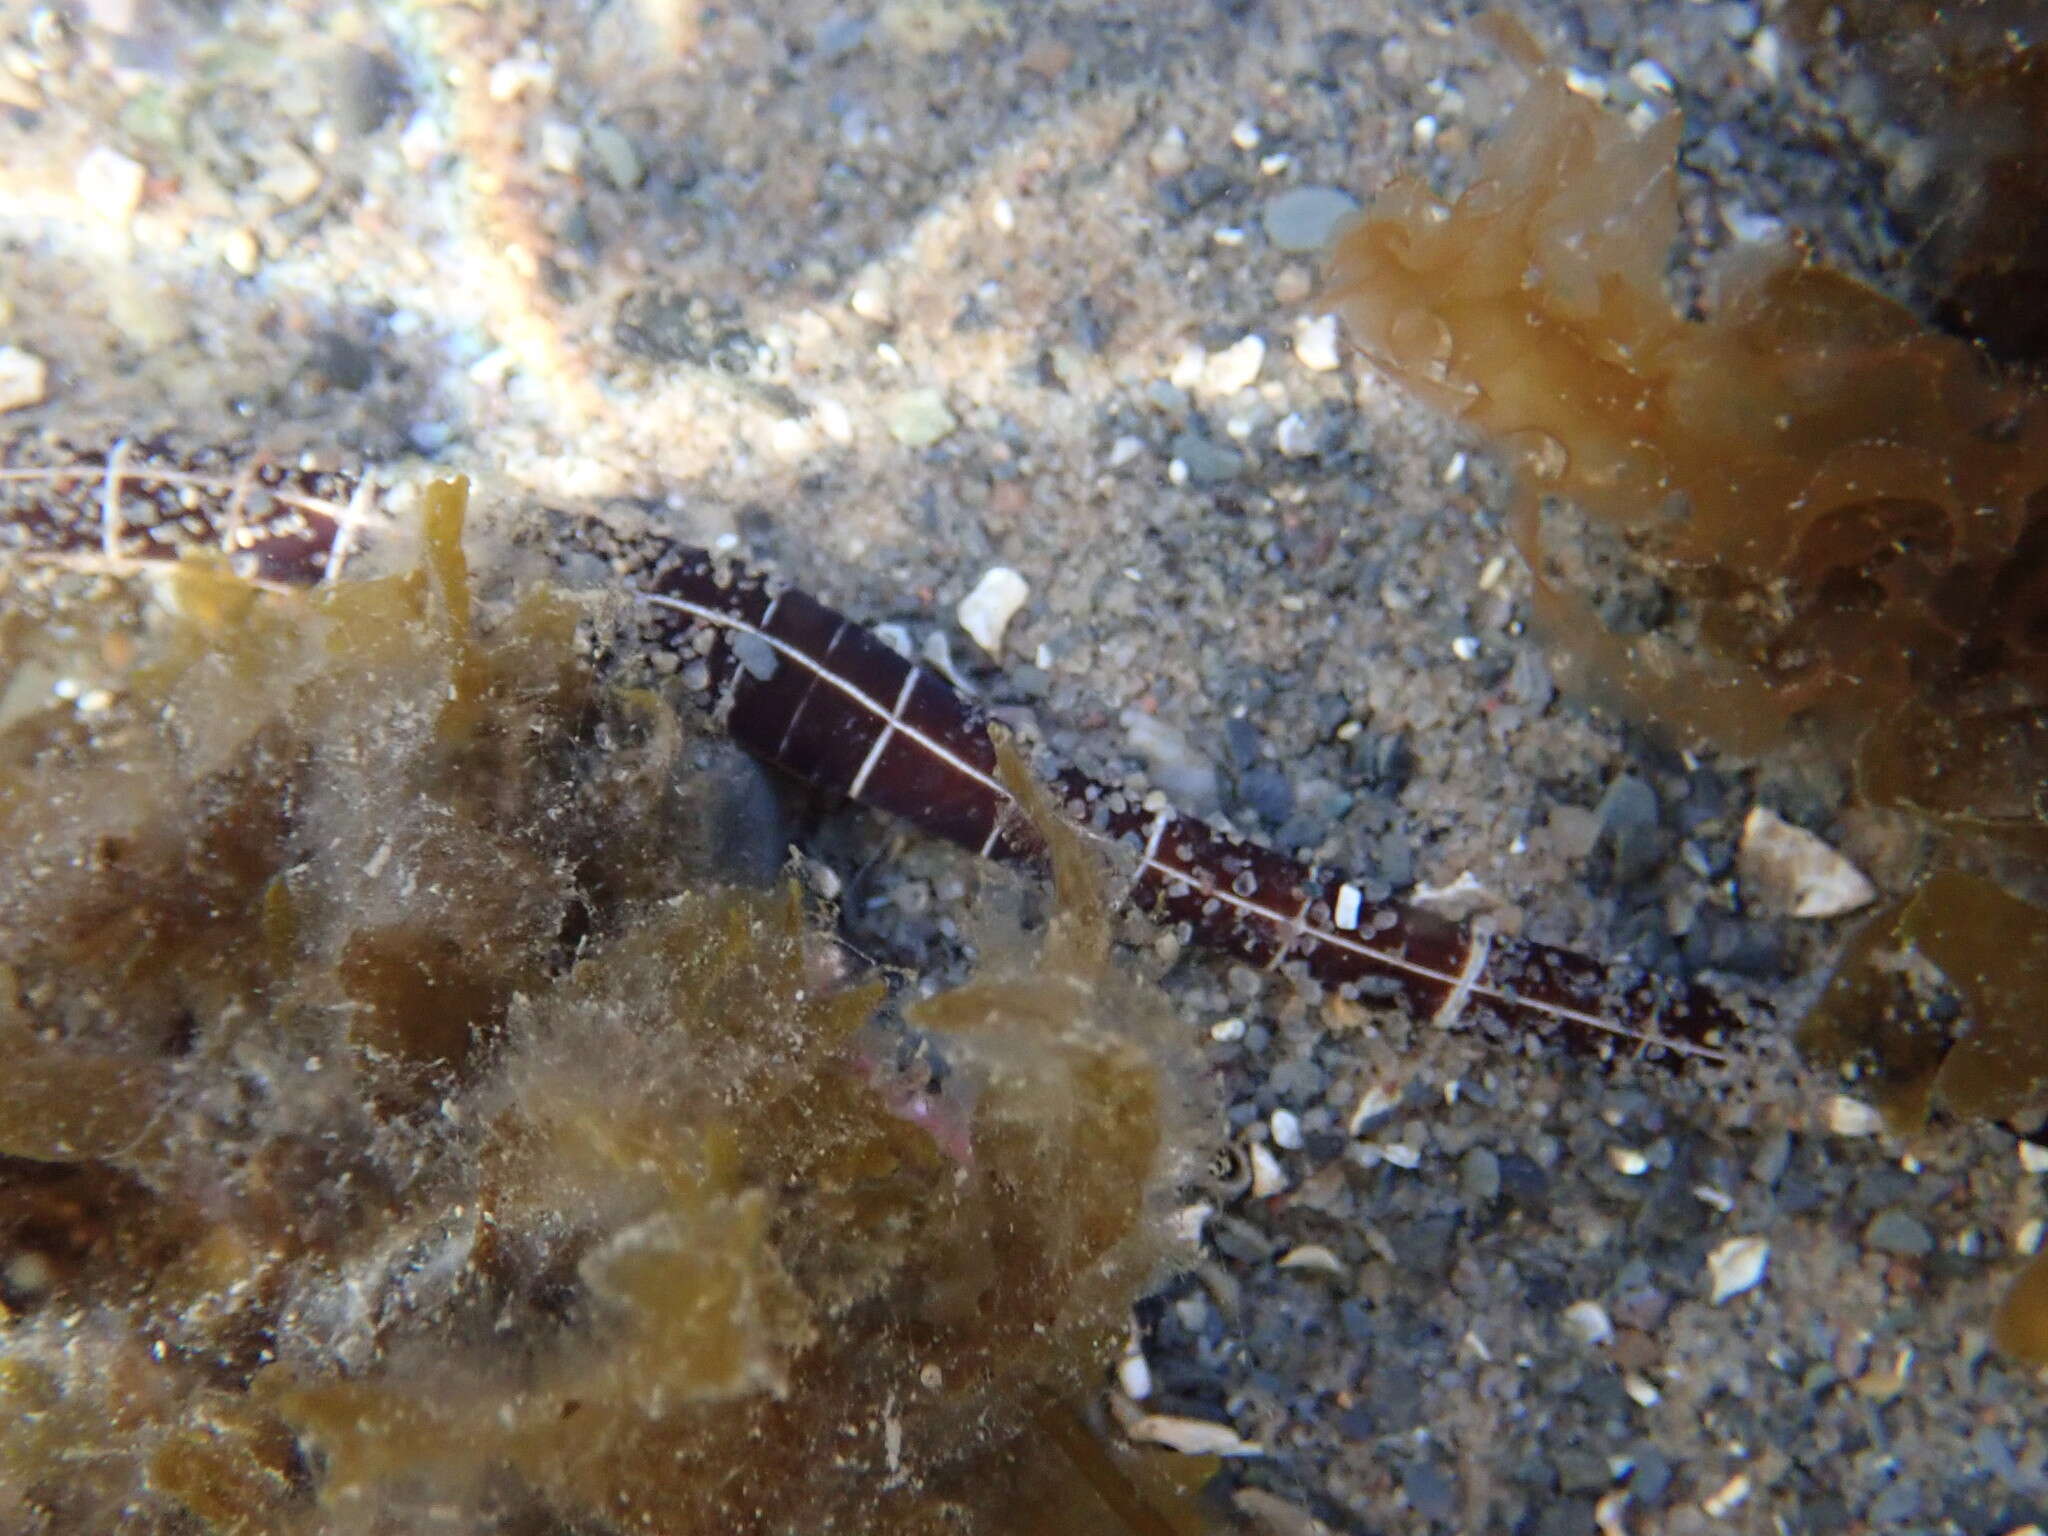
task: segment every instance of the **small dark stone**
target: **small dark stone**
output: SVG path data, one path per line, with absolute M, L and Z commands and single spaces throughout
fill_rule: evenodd
M 1176 220 L 1183 220 L 1213 202 L 1233 186 L 1231 175 L 1218 165 L 1202 164 L 1162 181 L 1158 189 L 1158 195 L 1168 214 Z
M 1241 793 L 1246 804 L 1267 824 L 1276 826 L 1286 821 L 1294 809 L 1294 795 L 1292 786 L 1284 772 L 1274 767 L 1261 765 L 1244 774 L 1241 781 Z
M 352 44 L 341 49 L 335 73 L 335 125 L 348 138 L 361 139 L 377 131 L 406 100 L 406 91 L 395 64 L 387 55 Z
M 1933 1251 L 1935 1239 L 1924 1223 L 1904 1210 L 1893 1208 L 1881 1213 L 1871 1221 L 1864 1234 L 1864 1245 L 1877 1251 L 1900 1257 L 1924 1257 Z
M 696 305 L 688 295 L 664 288 L 638 289 L 621 299 L 613 324 L 613 338 L 624 351 L 656 362 L 702 364 L 709 353 Z
M 1233 773 L 1241 774 L 1259 761 L 1261 742 L 1260 732 L 1250 720 L 1241 716 L 1234 716 L 1226 720 L 1224 727 L 1225 763 Z
M 1503 1193 L 1517 1208 L 1527 1211 L 1539 1211 L 1548 1197 L 1549 1177 L 1534 1160 L 1521 1153 L 1507 1153 L 1499 1157 L 1499 1171 Z
M 1773 979 L 1782 973 L 1785 957 L 1779 937 L 1769 924 L 1706 909 L 1699 913 L 1691 930 L 1686 934 L 1682 947 L 1685 963 L 1693 969 L 1711 969 L 1758 979 Z
M 1209 1236 L 1217 1249 L 1228 1257 L 1248 1265 L 1264 1264 L 1272 1255 L 1273 1247 L 1271 1240 L 1251 1223 L 1223 1212 L 1211 1218 L 1208 1228 Z
M 1668 1456 L 1655 1446 L 1647 1443 L 1638 1447 L 1633 1454 L 1633 1467 L 1627 1486 L 1632 1502 L 1646 1509 L 1654 1509 L 1660 1506 L 1668 1493 L 1673 1479 L 1673 1468 Z
M 323 331 L 314 335 L 309 345 L 307 364 L 325 387 L 345 393 L 356 393 L 367 387 L 375 375 L 376 353 L 337 331 Z
M 1613 1480 L 1606 1458 L 1589 1451 L 1573 1448 L 1558 1452 L 1553 1458 L 1559 1489 L 1566 1494 L 1603 1492 Z
M 1599 846 L 1608 851 L 1610 876 L 1616 886 L 1636 885 L 1654 871 L 1664 856 L 1667 841 L 1659 823 L 1659 803 L 1654 789 L 1641 777 L 1623 774 L 1610 783 L 1597 807 Z
M 1340 1435 L 1349 1440 L 1368 1440 L 1374 1438 L 1378 1432 L 1377 1418 L 1372 1409 L 1364 1403 L 1356 1403 L 1340 1411 L 1335 1420 L 1336 1427 Z
M 1402 733 L 1369 729 L 1360 732 L 1350 743 L 1353 766 L 1365 783 L 1389 795 L 1398 795 L 1412 778 L 1416 767 L 1415 753 Z
M 1428 1461 L 1415 1461 L 1406 1465 L 1401 1472 L 1402 1490 L 1410 1506 L 1418 1515 L 1433 1521 L 1451 1520 L 1457 1509 L 1458 1487 L 1454 1480 Z

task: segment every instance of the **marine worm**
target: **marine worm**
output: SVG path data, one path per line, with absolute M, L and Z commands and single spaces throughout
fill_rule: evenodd
M 1133 902 L 1191 942 L 1244 964 L 1311 980 L 1346 997 L 1397 1002 L 1435 1024 L 1558 1031 L 1604 1056 L 1625 1053 L 1723 1064 L 1742 1021 L 1711 989 L 1367 897 L 1367 885 L 1225 834 L 1162 803 L 1067 770 L 1051 780 L 1058 799 L 1086 832 L 1123 852 Z M 989 716 L 933 671 L 910 662 L 858 624 L 775 577 L 652 532 L 627 532 L 598 520 L 553 514 L 547 532 L 558 554 L 570 548 L 602 560 L 633 604 L 642 640 L 671 657 L 681 686 L 749 752 L 778 769 L 998 861 L 1034 863 L 1043 851 L 998 777 Z M 373 478 L 142 439 L 83 449 L 47 432 L 13 439 L 0 454 L 0 540 L 21 558 L 128 567 L 210 545 L 251 581 L 304 589 L 340 580 L 353 554 L 383 523 Z

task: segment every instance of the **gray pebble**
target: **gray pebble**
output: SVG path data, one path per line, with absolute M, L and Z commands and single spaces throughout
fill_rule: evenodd
M 1455 1481 L 1435 1466 L 1425 1461 L 1414 1461 L 1403 1467 L 1401 1474 L 1402 1489 L 1411 1508 L 1419 1515 L 1431 1520 L 1450 1520 L 1456 1512 L 1458 1491 Z
M 828 61 L 834 61 L 854 51 L 865 40 L 869 25 L 867 18 L 836 11 L 819 28 L 815 36 L 815 45 L 820 56 Z
M 1476 1203 L 1490 1201 L 1498 1196 L 1501 1186 L 1499 1159 L 1488 1149 L 1476 1146 L 1469 1149 L 1460 1160 L 1459 1169 L 1461 1188 L 1467 1200 Z
M 1866 1246 L 1877 1251 L 1903 1257 L 1922 1257 L 1932 1252 L 1934 1245 L 1933 1236 L 1922 1222 L 1902 1209 L 1893 1208 L 1880 1213 L 1867 1227 L 1864 1237 Z
M 1605 1458 L 1589 1451 L 1570 1449 L 1557 1453 L 1552 1459 L 1560 1490 L 1566 1494 L 1604 1491 L 1612 1483 L 1612 1473 Z
M 1324 186 L 1303 186 L 1290 189 L 1268 202 L 1262 216 L 1267 237 L 1280 250 L 1290 252 L 1319 252 L 1327 245 L 1339 224 L 1360 210 L 1357 200 L 1341 189 Z
M 1185 465 L 1189 481 L 1197 485 L 1211 485 L 1225 483 L 1236 478 L 1245 468 L 1244 454 L 1233 448 L 1215 443 L 1197 433 L 1185 431 L 1176 435 L 1169 446 L 1170 457 Z
M 1654 1445 L 1645 1444 L 1637 1448 L 1633 1456 L 1633 1468 L 1627 1484 L 1632 1503 L 1653 1510 L 1661 1504 L 1669 1490 L 1673 1479 L 1673 1468 L 1668 1456 Z
M 1261 765 L 1244 774 L 1241 783 L 1241 792 L 1245 802 L 1266 824 L 1276 826 L 1286 821 L 1293 811 L 1294 803 L 1293 789 L 1286 775 L 1277 768 Z
M 1216 1248 L 1227 1257 L 1249 1265 L 1263 1264 L 1273 1255 L 1272 1241 L 1252 1223 L 1225 1213 L 1220 1213 L 1211 1218 L 1208 1228 L 1209 1237 Z

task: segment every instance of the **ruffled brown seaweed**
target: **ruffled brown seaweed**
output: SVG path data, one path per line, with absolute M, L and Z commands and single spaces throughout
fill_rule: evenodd
M 1041 808 L 1060 895 L 1042 946 L 1002 941 L 973 983 L 905 1010 L 972 1092 L 966 1149 L 924 1129 L 863 1065 L 882 989 L 838 980 L 830 946 L 794 894 L 721 886 L 693 851 L 717 781 L 659 697 L 600 679 L 577 635 L 594 611 L 545 589 L 484 614 L 460 556 L 461 490 L 434 489 L 416 569 L 302 598 L 260 593 L 203 564 L 178 567 L 147 598 L 131 583 L 10 593 L 0 717 L 0 1466 L 0 1527 L 10 1532 L 382 1532 L 421 1527 L 503 1531 L 1193 1531 L 1201 1463 L 1134 1456 L 1093 1435 L 1080 1410 L 1166 1247 L 1161 1205 L 1185 1108 L 1163 1060 L 1165 1005 L 1112 958 L 1088 856 Z
M 2048 829 L 2048 397 L 1992 374 L 1978 354 L 1855 280 L 1774 252 L 1729 263 L 1703 319 L 1677 313 L 1664 280 L 1678 225 L 1675 115 L 1639 132 L 1541 71 L 1457 198 L 1447 203 L 1413 180 L 1394 185 L 1339 238 L 1333 292 L 1357 342 L 1377 368 L 1429 402 L 1478 426 L 1512 455 L 1519 475 L 1512 534 L 1533 576 L 1532 610 L 1566 681 L 1691 738 L 1750 754 L 1798 739 L 1852 768 L 1863 802 L 1911 816 L 1926 832 L 1934 875 L 1866 927 L 1802 1037 L 1819 1060 L 1868 1066 L 1896 1124 L 1917 1124 L 1933 1104 L 1963 1113 L 2026 1119 L 2048 1108 L 2048 914 L 2019 895 L 2047 887 Z

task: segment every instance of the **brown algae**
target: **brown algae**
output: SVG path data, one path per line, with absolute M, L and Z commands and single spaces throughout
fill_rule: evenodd
M 1190 1111 L 1166 1060 L 1167 1007 L 1112 957 L 1095 868 L 1041 806 L 1059 897 L 1040 947 L 1012 933 L 969 985 L 904 1010 L 974 1087 L 966 1149 L 917 1125 L 858 1068 L 884 989 L 836 980 L 827 937 L 794 894 L 721 884 L 704 853 L 720 779 L 659 696 L 598 676 L 579 637 L 601 612 L 547 588 L 483 603 L 461 557 L 462 487 L 429 490 L 417 567 L 310 596 L 261 593 L 198 561 L 142 583 L 11 573 L 0 712 L 0 1468 L 0 1528 L 22 1532 L 381 1532 L 435 1526 L 500 1532 L 1196 1531 L 1201 1460 L 1140 1456 L 1093 1433 L 1086 1405 L 1168 1243 L 1162 1209 Z

